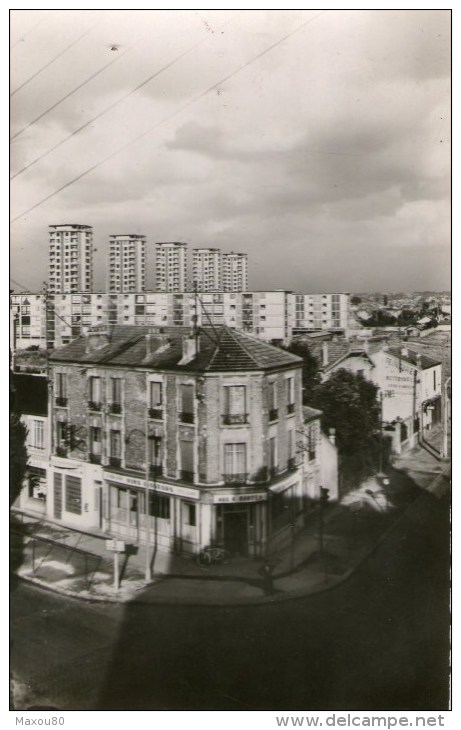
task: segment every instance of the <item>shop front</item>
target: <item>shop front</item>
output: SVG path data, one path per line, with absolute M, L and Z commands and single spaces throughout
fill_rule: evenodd
M 266 509 L 267 491 L 249 494 L 214 493 L 213 498 L 213 506 L 216 543 L 224 546 L 234 556 L 263 556 L 266 537 Z
M 128 542 L 139 545 L 147 543 L 161 550 L 181 552 L 197 552 L 199 541 L 199 490 L 160 482 L 146 481 L 142 479 L 125 475 L 105 474 L 103 489 L 103 528 L 106 532 L 122 538 Z

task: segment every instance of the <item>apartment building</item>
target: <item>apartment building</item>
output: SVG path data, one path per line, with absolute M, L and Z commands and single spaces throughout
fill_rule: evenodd
M 339 330 L 344 330 L 348 328 L 350 316 L 350 293 L 332 293 L 310 294 L 294 293 L 294 314 L 293 329 L 296 334 L 311 330 L 320 330 L 324 329 Z
M 244 253 L 231 252 L 222 254 L 222 287 L 223 291 L 231 291 L 236 292 L 247 291 L 248 287 L 248 255 Z
M 145 235 L 129 234 L 118 234 L 109 236 L 108 292 L 143 292 L 146 287 L 146 239 Z
M 105 323 L 112 325 L 193 326 L 195 322 L 200 326 L 216 326 L 225 325 L 254 335 L 266 342 L 289 340 L 299 329 L 298 305 L 297 299 L 300 295 L 284 290 L 249 292 L 200 292 L 196 295 L 192 292 L 127 292 L 59 294 L 47 296 L 47 313 L 45 318 L 45 298 L 41 295 L 19 294 L 11 296 L 11 309 L 15 324 L 16 346 L 19 350 L 34 343 L 50 349 L 66 344 L 88 327 Z M 341 294 L 341 305 L 340 324 L 345 326 L 348 318 L 349 298 L 348 294 Z M 319 323 L 322 329 L 336 331 L 337 320 L 326 314 Z M 335 295 L 325 295 L 327 303 Z M 306 327 L 301 332 L 316 331 Z
M 45 299 L 42 294 L 24 293 L 19 294 L 11 294 L 10 299 L 10 346 L 12 353 L 17 349 L 25 349 L 31 346 L 46 347 L 46 324 Z
M 154 544 L 160 549 L 194 554 L 207 544 L 224 543 L 234 554 L 264 556 L 302 525 L 304 512 L 319 492 L 320 469 L 314 468 L 322 453 L 318 446 L 320 429 L 310 436 L 310 448 L 299 450 L 297 433 L 304 427 L 300 358 L 227 327 L 211 328 L 192 335 L 188 328 L 150 328 L 137 326 L 94 330 L 50 355 L 50 408 L 53 443 L 48 482 L 47 513 L 51 519 L 81 529 L 96 529 L 138 544 Z M 305 462 L 310 463 L 309 474 L 304 475 Z
M 93 274 L 93 230 L 91 226 L 75 224 L 49 225 L 49 277 L 48 288 L 50 293 L 90 292 L 92 288 Z
M 188 244 L 180 242 L 157 242 L 155 245 L 156 267 L 155 274 L 156 290 L 159 292 L 182 292 L 187 290 L 187 250 Z
M 192 263 L 193 270 L 192 274 L 193 288 L 200 292 L 221 291 L 221 276 L 222 258 L 220 249 L 216 248 L 199 248 L 193 250 Z

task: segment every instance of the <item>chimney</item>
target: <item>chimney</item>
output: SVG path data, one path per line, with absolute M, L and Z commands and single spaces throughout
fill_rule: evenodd
M 401 350 L 401 355 L 404 356 L 408 356 L 409 352 L 407 347 L 402 347 Z
M 101 349 L 109 344 L 109 334 L 107 329 L 104 325 L 104 327 L 94 327 L 88 330 L 85 335 L 87 341 L 85 350 L 87 354 Z
M 328 438 L 331 443 L 331 444 L 335 445 L 336 437 L 335 432 L 335 428 L 329 428 L 329 433 Z
M 324 367 L 328 365 L 328 342 L 323 342 L 322 345 L 322 366 L 324 366 Z
M 198 355 L 199 351 L 199 338 L 194 335 L 187 335 L 182 338 L 182 358 L 177 365 L 185 365 L 189 363 Z
M 416 364 L 418 369 L 421 369 L 421 354 L 418 352 L 416 355 Z
M 146 351 L 145 360 L 147 360 L 153 356 L 166 350 L 170 345 L 170 338 L 165 334 L 163 329 L 159 328 L 151 327 L 145 336 L 146 346 Z

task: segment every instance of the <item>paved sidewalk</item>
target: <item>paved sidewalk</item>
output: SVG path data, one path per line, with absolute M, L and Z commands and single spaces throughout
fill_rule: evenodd
M 107 535 L 77 532 L 18 511 L 12 512 L 12 572 L 20 578 L 54 591 L 85 600 L 198 605 L 236 605 L 274 602 L 309 595 L 332 588 L 347 579 L 376 546 L 382 537 L 415 498 L 415 489 L 403 494 L 394 489 L 391 478 L 390 496 L 386 495 L 386 503 L 367 506 L 333 504 L 325 510 L 323 548 L 321 552 L 319 538 L 319 512 L 313 512 L 304 528 L 284 549 L 272 554 L 270 560 L 273 567 L 273 589 L 270 593 L 259 572 L 264 560 L 235 557 L 226 564 L 214 564 L 206 568 L 200 567 L 194 558 L 172 555 L 158 550 L 151 559 L 152 579 L 145 581 L 146 554 L 143 546 L 132 546 L 129 552 L 120 556 L 120 589 L 115 591 L 113 558 L 106 548 Z M 450 487 L 442 465 L 425 452 L 421 453 L 416 449 L 395 462 L 396 469 L 408 473 L 419 486 L 440 496 Z

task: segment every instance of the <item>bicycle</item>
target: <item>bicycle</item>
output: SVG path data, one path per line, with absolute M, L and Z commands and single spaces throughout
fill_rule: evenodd
M 214 563 L 222 563 L 224 564 L 228 562 L 230 558 L 230 551 L 220 546 L 207 546 L 198 553 L 197 558 L 197 562 L 199 566 L 208 566 Z

